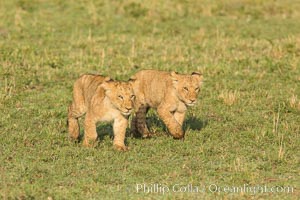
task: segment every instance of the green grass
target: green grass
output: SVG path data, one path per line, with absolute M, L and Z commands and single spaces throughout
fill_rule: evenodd
M 268 0 L 188 1 L 155 0 L 151 1 L 119 1 L 3 0 L 0 4 L 0 137 L 0 199 L 198 199 L 299 199 L 300 105 L 300 2 L 295 0 L 279 1 Z M 73 82 L 83 73 L 97 72 L 119 80 L 126 80 L 140 69 L 175 70 L 182 73 L 201 71 L 206 78 L 197 105 L 189 109 L 185 124 L 186 138 L 184 142 L 174 140 L 165 133 L 166 129 L 154 112 L 150 112 L 148 121 L 156 135 L 152 139 L 140 140 L 128 136 L 126 141 L 132 150 L 124 153 L 113 150 L 111 137 L 112 130 L 109 124 L 102 124 L 98 126 L 99 144 L 96 148 L 85 148 L 68 140 L 66 130 L 67 107 L 71 101 Z M 243 186 L 268 186 L 293 187 L 295 191 L 288 193 L 242 193 L 210 192 L 209 187 L 212 183 L 222 187 Z M 136 192 L 136 184 L 160 184 L 171 189 L 176 183 L 184 186 L 191 184 L 205 190 L 197 193 L 186 192 L 152 193 Z

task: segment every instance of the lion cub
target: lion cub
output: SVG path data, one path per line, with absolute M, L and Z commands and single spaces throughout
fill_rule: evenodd
M 174 72 L 168 72 L 153 70 L 142 70 L 133 76 L 132 78 L 137 80 L 133 85 L 134 92 L 136 96 L 135 109 L 137 113 L 136 114 L 132 121 L 131 130 L 135 136 L 149 137 L 150 133 L 146 124 L 146 114 L 149 108 L 153 108 L 156 109 L 158 114 L 166 125 L 170 133 L 176 140 L 184 137 L 184 133 L 182 127 L 188 105 L 189 106 L 195 105 L 200 88 L 202 84 L 203 77 L 199 72 L 194 72 L 190 75 L 185 75 Z
M 68 122 L 69 136 L 74 139 L 78 139 L 79 135 L 79 126 L 78 119 L 85 114 L 84 129 L 85 127 L 83 145 L 88 146 L 92 146 L 97 138 L 96 123 L 100 121 L 114 121 L 113 127 L 114 135 L 114 146 L 117 150 L 121 150 L 125 151 L 129 149 L 124 144 L 126 130 L 128 123 L 128 118 L 132 111 L 135 97 L 131 84 L 135 81 L 126 82 L 114 81 L 107 77 L 99 75 L 83 75 L 75 82 L 73 90 L 73 101 L 68 110 Z

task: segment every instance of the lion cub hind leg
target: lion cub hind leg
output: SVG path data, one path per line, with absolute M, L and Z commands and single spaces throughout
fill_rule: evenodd
M 79 125 L 77 117 L 76 119 L 75 117 L 72 113 L 72 105 L 70 105 L 68 109 L 68 118 L 67 122 L 68 128 L 69 137 L 74 140 L 78 140 L 80 132 L 80 128 Z
M 141 105 L 138 110 L 136 114 L 137 122 L 136 120 L 136 125 L 139 135 L 140 135 L 144 138 L 148 138 L 151 137 L 151 134 L 147 126 L 146 121 L 146 115 L 149 108 L 150 107 L 144 106 L 146 105 Z
M 132 116 L 131 124 L 130 129 L 131 134 L 135 137 L 141 137 L 141 135 L 138 131 L 137 126 L 137 118 L 136 116 Z
M 84 125 L 85 132 L 84 133 L 83 146 L 90 147 L 91 147 L 95 146 L 97 138 L 96 125 L 96 121 L 92 114 L 87 113 L 85 118 Z
M 73 91 L 73 101 L 71 105 L 69 106 L 68 111 L 68 128 L 69 136 L 71 139 L 78 140 L 80 132 L 80 126 L 79 128 L 78 118 L 79 118 L 85 114 L 86 110 L 86 108 L 84 98 L 82 91 L 82 89 L 80 86 L 80 82 L 78 81 L 74 84 Z
M 71 139 L 78 140 L 80 132 L 79 121 L 78 123 L 78 118 L 85 114 L 85 106 L 77 107 L 76 106 L 73 101 L 73 103 L 69 106 L 68 111 L 68 120 L 67 118 L 68 130 L 69 136 Z

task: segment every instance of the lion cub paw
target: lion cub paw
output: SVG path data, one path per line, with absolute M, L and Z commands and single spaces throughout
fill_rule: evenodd
M 119 145 L 114 145 L 114 149 L 118 150 L 119 151 L 128 151 L 130 148 L 124 145 L 125 146 Z
M 93 147 L 97 146 L 97 141 L 88 141 L 84 140 L 82 144 L 84 147 Z
M 185 133 L 180 129 L 176 130 L 175 132 L 171 132 L 171 136 L 172 135 L 174 139 L 180 139 L 184 140 Z
M 152 134 L 150 133 L 145 133 L 147 134 L 143 134 L 142 137 L 144 139 L 148 139 L 152 137 Z

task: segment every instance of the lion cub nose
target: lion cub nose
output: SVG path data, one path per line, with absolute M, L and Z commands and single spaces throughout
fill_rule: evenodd
M 132 107 L 124 107 L 129 111 L 133 110 L 132 109 Z
M 191 103 L 194 103 L 196 100 L 197 99 L 190 99 Z

